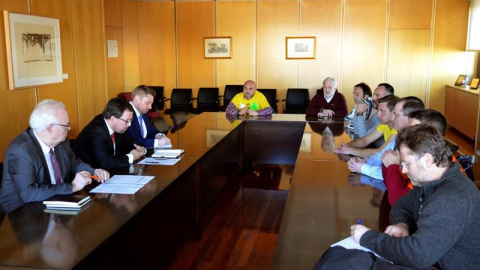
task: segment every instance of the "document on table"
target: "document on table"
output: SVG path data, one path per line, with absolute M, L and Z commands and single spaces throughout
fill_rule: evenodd
M 338 242 L 331 245 L 331 247 L 338 246 L 345 247 L 343 248 L 350 249 L 356 249 L 364 251 L 373 253 L 376 256 L 388 262 L 393 263 L 383 258 L 382 257 L 371 250 L 356 243 L 354 239 L 352 237 L 348 237 Z
M 124 194 L 134 194 L 152 179 L 155 177 L 153 176 L 149 176 L 127 175 L 116 175 L 111 178 L 90 191 L 92 193 L 101 193 Z
M 177 163 L 180 159 L 168 159 L 156 158 L 152 158 L 148 157 L 150 158 L 145 158 L 141 161 L 137 163 L 139 164 L 144 165 L 173 165 Z

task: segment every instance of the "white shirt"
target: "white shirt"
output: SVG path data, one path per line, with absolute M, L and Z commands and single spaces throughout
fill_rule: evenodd
M 49 171 L 51 182 L 51 184 L 56 184 L 55 180 L 55 176 L 49 153 L 51 148 L 54 151 L 54 148 L 52 148 L 49 147 L 41 140 L 40 139 L 35 132 L 34 130 L 33 132 L 34 134 L 41 147 L 43 153 L 45 157 L 46 163 L 47 161 L 47 166 Z M 63 178 L 62 181 L 63 183 Z
M 106 119 L 104 119 L 106 125 L 108 129 L 110 137 L 111 137 L 111 136 L 114 132 L 110 127 Z M 133 163 L 134 159 L 132 154 L 126 154 L 128 158 L 130 164 Z M 115 143 L 113 144 L 114 150 L 114 156 L 115 154 L 116 148 Z

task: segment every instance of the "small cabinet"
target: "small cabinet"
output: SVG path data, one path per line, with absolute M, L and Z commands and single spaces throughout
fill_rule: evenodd
M 470 138 L 475 138 L 477 129 L 479 101 L 479 90 L 469 90 L 463 87 L 457 87 L 446 85 L 445 115 L 448 124 Z

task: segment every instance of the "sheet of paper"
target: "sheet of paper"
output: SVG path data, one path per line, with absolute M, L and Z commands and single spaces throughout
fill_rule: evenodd
M 147 183 L 155 177 L 153 176 L 149 176 L 127 175 L 115 175 L 107 181 L 97 186 L 97 187 L 90 191 L 92 193 L 102 193 L 123 194 L 134 194 L 143 187 Z
M 169 159 L 151 158 L 146 158 L 144 159 L 137 164 L 148 165 L 173 165 L 177 163 L 180 159 Z
M 375 254 L 375 256 L 376 256 L 385 260 L 385 259 L 371 250 L 356 243 L 354 239 L 352 237 L 348 237 L 338 242 L 331 245 L 331 247 L 337 246 L 341 246 L 347 249 L 356 249 L 361 250 Z M 391 263 L 390 261 L 386 260 L 387 261 Z

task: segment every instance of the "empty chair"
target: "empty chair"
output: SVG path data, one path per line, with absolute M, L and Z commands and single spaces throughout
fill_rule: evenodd
M 304 88 L 289 88 L 287 91 L 286 99 L 282 100 L 284 108 L 284 113 L 291 114 L 304 114 L 310 102 L 309 93 L 308 89 Z
M 160 117 L 160 111 L 164 109 L 165 100 L 164 97 L 164 87 L 162 86 L 147 86 L 150 88 L 154 90 L 156 94 L 152 105 L 152 109 L 149 110 L 147 114 L 151 119 Z
M 119 98 L 121 98 L 127 101 L 128 102 L 132 101 L 132 97 L 131 94 L 133 93 L 129 92 L 120 92 L 122 93 L 118 93 L 117 96 Z
M 265 96 L 268 102 L 272 109 L 273 109 L 274 113 L 278 113 L 277 103 L 278 103 L 277 97 L 277 93 L 276 89 L 256 89 L 260 92 Z
M 171 98 L 164 101 L 170 101 L 170 108 L 167 108 L 165 111 L 166 114 L 171 114 L 178 111 L 182 111 L 186 113 L 193 112 L 193 104 L 192 89 L 190 88 L 174 88 L 172 91 Z
M 197 106 L 195 111 L 196 113 L 207 112 L 218 112 L 220 108 L 219 88 L 199 88 L 198 94 L 197 98 L 195 98 L 197 101 Z
M 223 97 L 223 104 L 220 109 L 221 111 L 225 111 L 226 108 L 235 95 L 241 92 L 243 92 L 243 85 L 226 85 L 225 88 L 224 95 L 220 97 Z

